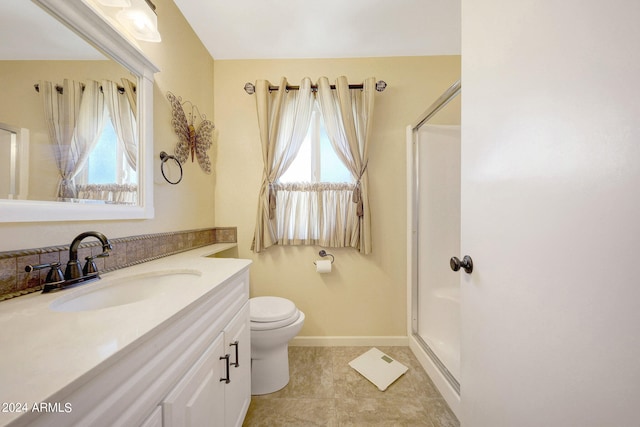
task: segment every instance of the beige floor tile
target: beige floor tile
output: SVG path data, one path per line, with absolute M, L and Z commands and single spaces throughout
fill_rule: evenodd
M 411 351 L 408 347 L 377 347 L 410 369 L 383 392 L 347 364 L 371 348 L 369 347 L 289 347 L 290 382 L 283 390 L 267 395 L 253 397 L 244 426 L 291 426 L 295 427 L 314 426 L 396 426 L 459 427 L 459 423 Z
M 253 397 L 250 407 L 244 422 L 242 426 L 249 427 L 310 427 L 315 426 L 338 427 L 337 423 L 334 399 L 326 399 L 304 398 L 300 399 L 290 398 L 280 398 L 276 399 L 260 398 Z
M 417 398 L 410 399 L 404 398 L 358 398 L 356 399 L 336 399 L 336 409 L 338 420 L 340 426 L 360 426 L 365 427 L 382 426 L 386 427 L 397 426 L 417 426 L 434 427 L 424 407 Z
M 323 347 L 300 347 L 290 353 L 290 384 L 283 391 L 284 396 L 298 397 L 330 398 L 334 396 L 334 380 L 331 348 Z
M 440 398 L 439 399 L 423 400 L 422 403 L 426 410 L 434 426 L 435 427 L 459 427 L 460 423 L 448 406 L 444 399 Z

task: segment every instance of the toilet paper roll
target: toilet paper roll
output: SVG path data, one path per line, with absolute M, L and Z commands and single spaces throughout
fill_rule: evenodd
M 315 261 L 316 267 L 316 271 L 319 273 L 330 273 L 332 268 L 332 264 L 330 260 L 317 260 Z

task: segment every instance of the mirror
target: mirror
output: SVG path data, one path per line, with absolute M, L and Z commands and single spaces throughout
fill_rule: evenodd
M 66 0 L 3 0 L 0 4 L 0 79 L 3 83 L 0 115 L 0 222 L 87 220 L 149 218 L 153 217 L 152 101 L 153 75 L 158 70 L 129 39 L 118 31 L 90 0 L 70 2 Z

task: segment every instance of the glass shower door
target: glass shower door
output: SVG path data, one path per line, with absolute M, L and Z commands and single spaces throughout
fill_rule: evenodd
M 417 175 L 419 190 L 418 200 L 417 279 L 417 334 L 455 379 L 459 379 L 460 353 L 460 315 L 459 292 L 460 276 L 451 271 L 449 264 L 450 256 L 460 253 L 460 126 L 432 125 L 422 125 L 418 132 L 417 152 L 418 168 Z

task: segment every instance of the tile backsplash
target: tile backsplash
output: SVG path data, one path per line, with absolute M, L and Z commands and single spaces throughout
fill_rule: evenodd
M 109 239 L 113 246 L 109 257 L 95 259 L 99 272 L 107 272 L 216 243 L 232 243 L 237 242 L 237 231 L 235 227 L 218 227 L 214 228 L 160 233 Z M 46 269 L 29 273 L 25 272 L 25 266 L 30 265 L 58 262 L 64 267 L 69 257 L 69 245 L 74 236 L 71 236 L 67 245 L 0 252 L 0 301 L 41 290 L 48 270 Z M 97 255 L 103 251 L 98 241 L 89 239 L 81 244 L 78 251 L 78 259 L 82 261 L 86 256 Z

